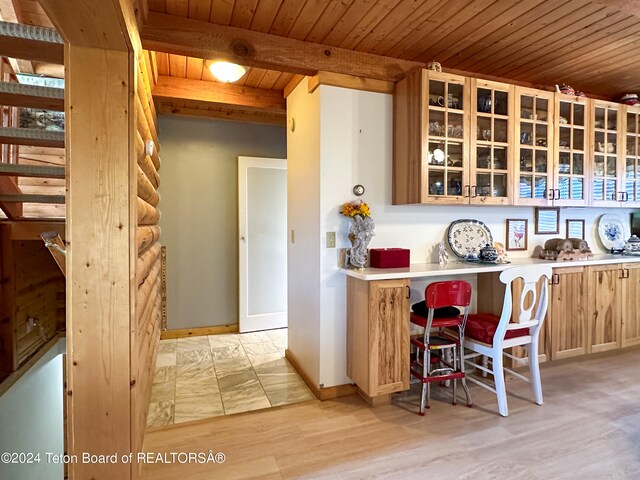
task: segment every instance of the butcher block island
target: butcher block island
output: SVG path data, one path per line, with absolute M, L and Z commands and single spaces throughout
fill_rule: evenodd
M 409 390 L 410 324 L 409 319 L 410 303 L 423 300 L 423 291 L 411 301 L 411 281 L 448 278 L 477 275 L 477 286 L 474 293 L 477 311 L 501 315 L 504 286 L 498 279 L 500 272 L 513 266 L 552 264 L 553 272 L 549 292 L 549 304 L 540 342 L 540 362 L 550 361 L 625 347 L 640 344 L 640 312 L 636 307 L 636 299 L 640 297 L 640 257 L 603 254 L 584 261 L 557 262 L 528 258 L 514 258 L 510 264 L 477 264 L 461 262 L 450 262 L 442 266 L 438 264 L 414 264 L 407 268 L 387 269 L 368 268 L 362 269 L 342 269 L 347 276 L 347 374 L 358 387 L 359 393 L 371 405 L 389 403 L 391 393 Z M 524 356 L 524 352 L 514 351 L 513 355 Z

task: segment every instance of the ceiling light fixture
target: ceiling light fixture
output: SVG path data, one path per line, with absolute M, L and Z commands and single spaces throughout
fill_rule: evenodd
M 247 71 L 246 67 L 232 63 L 219 61 L 209 63 L 209 69 L 214 77 L 219 81 L 227 83 L 234 82 L 240 79 Z

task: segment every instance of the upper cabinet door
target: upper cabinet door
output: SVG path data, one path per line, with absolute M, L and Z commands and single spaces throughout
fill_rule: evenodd
M 586 155 L 588 151 L 588 129 L 590 101 L 584 97 L 577 97 L 556 93 L 554 141 L 554 182 L 552 199 L 555 206 L 587 206 L 589 199 L 589 172 L 590 162 L 587 162 Z
M 514 142 L 512 123 L 514 116 L 514 87 L 507 84 L 476 79 L 471 79 L 471 134 L 470 151 L 471 155 L 470 170 L 471 198 L 469 203 L 476 204 L 505 205 L 512 204 L 512 195 L 513 173 L 511 169 Z
M 554 140 L 553 133 L 554 93 L 521 87 L 515 87 L 515 132 L 514 139 L 515 151 L 513 169 L 515 179 L 513 195 L 514 204 L 521 205 L 547 206 L 552 204 L 553 190 L 553 150 Z
M 423 203 L 445 203 L 450 204 L 467 203 L 470 190 L 468 180 L 468 158 L 469 116 L 469 90 L 467 78 L 425 70 L 423 74 L 424 96 L 422 101 L 425 127 L 423 134 L 425 141 L 423 156 L 423 172 L 425 187 Z
M 393 172 L 393 204 L 468 204 L 470 192 L 468 177 L 469 163 L 470 86 L 468 77 L 441 73 L 423 69 L 415 71 L 396 84 L 394 98 L 394 149 Z
M 619 206 L 625 197 L 622 187 L 623 165 L 621 154 L 623 137 L 618 133 L 622 131 L 622 106 L 618 104 L 594 100 L 592 112 L 592 133 L 590 145 L 590 154 L 592 178 L 591 191 L 591 206 Z
M 622 130 L 626 132 L 624 136 L 624 146 L 622 153 L 624 159 L 623 166 L 623 185 L 622 206 L 640 206 L 640 106 L 624 106 L 624 127 Z

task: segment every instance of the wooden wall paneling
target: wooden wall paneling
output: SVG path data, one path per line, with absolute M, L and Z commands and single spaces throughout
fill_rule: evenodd
M 130 364 L 131 360 L 131 323 L 135 315 L 135 250 L 130 246 L 135 245 L 136 171 L 132 137 L 134 126 L 132 95 L 136 77 L 133 56 L 130 52 L 87 48 L 66 44 L 66 132 L 69 145 L 67 215 L 68 268 L 67 287 L 68 326 L 67 330 L 69 418 L 69 455 L 90 452 L 97 454 L 127 453 L 132 451 Z M 71 478 L 131 478 L 131 466 L 124 464 L 79 463 L 70 464 L 69 473 Z M 95 98 L 108 98 L 109 102 L 96 102 Z M 105 199 L 109 199 L 109 208 L 105 208 Z M 77 9 L 66 9 L 70 14 Z
M 158 223 L 160 218 L 160 214 L 158 210 L 150 204 L 138 197 L 137 200 L 137 205 L 138 225 L 154 225 Z
M 589 304 L 589 319 L 588 342 L 589 352 L 600 352 L 621 347 L 621 308 L 623 283 L 628 279 L 623 279 L 624 271 L 620 265 L 599 265 L 587 267 L 588 277 L 587 297 Z
M 137 229 L 137 241 L 138 255 L 140 255 L 149 247 L 154 243 L 159 240 L 160 236 L 160 227 L 156 225 L 151 226 L 139 226 Z
M 15 284 L 13 267 L 14 261 L 13 243 L 10 238 L 10 225 L 4 224 L 0 226 L 0 333 L 0 379 L 3 379 L 18 367 L 18 362 L 15 329 Z

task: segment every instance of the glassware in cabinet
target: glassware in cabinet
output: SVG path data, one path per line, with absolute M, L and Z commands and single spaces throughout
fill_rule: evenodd
M 624 200 L 624 192 L 622 188 L 622 182 L 621 137 L 618 133 L 622 131 L 622 105 L 613 103 L 594 100 L 592 112 L 592 136 L 590 150 L 592 182 L 591 187 L 591 204 L 595 206 L 618 206 Z
M 522 87 L 515 87 L 515 133 L 514 138 L 515 152 L 513 170 L 515 179 L 513 197 L 515 205 L 534 205 L 544 206 L 552 204 L 553 172 L 552 152 L 553 148 L 553 132 L 554 93 Z
M 623 156 L 624 160 L 623 185 L 623 190 L 621 198 L 624 206 L 636 206 L 640 205 L 640 106 L 624 106 L 624 116 L 623 116 L 625 128 Z
M 590 102 L 584 97 L 578 97 L 556 93 L 554 140 L 554 183 L 549 193 L 554 205 L 559 206 L 586 206 L 589 198 L 588 170 L 589 166 L 586 162 L 587 146 L 588 139 L 586 134 Z
M 470 170 L 470 204 L 490 204 L 505 205 L 511 203 L 512 165 L 513 137 L 512 126 L 514 107 L 514 87 L 510 85 L 501 83 L 476 79 L 472 79 L 471 92 L 471 120 L 470 151 L 471 155 Z
M 427 189 L 426 195 L 428 200 L 441 199 L 456 201 L 464 198 L 466 159 L 465 142 L 467 126 L 468 107 L 465 93 L 467 80 L 447 75 L 439 75 L 433 72 L 427 72 L 428 77 L 426 97 L 424 102 L 427 127 L 427 155 L 425 172 Z

